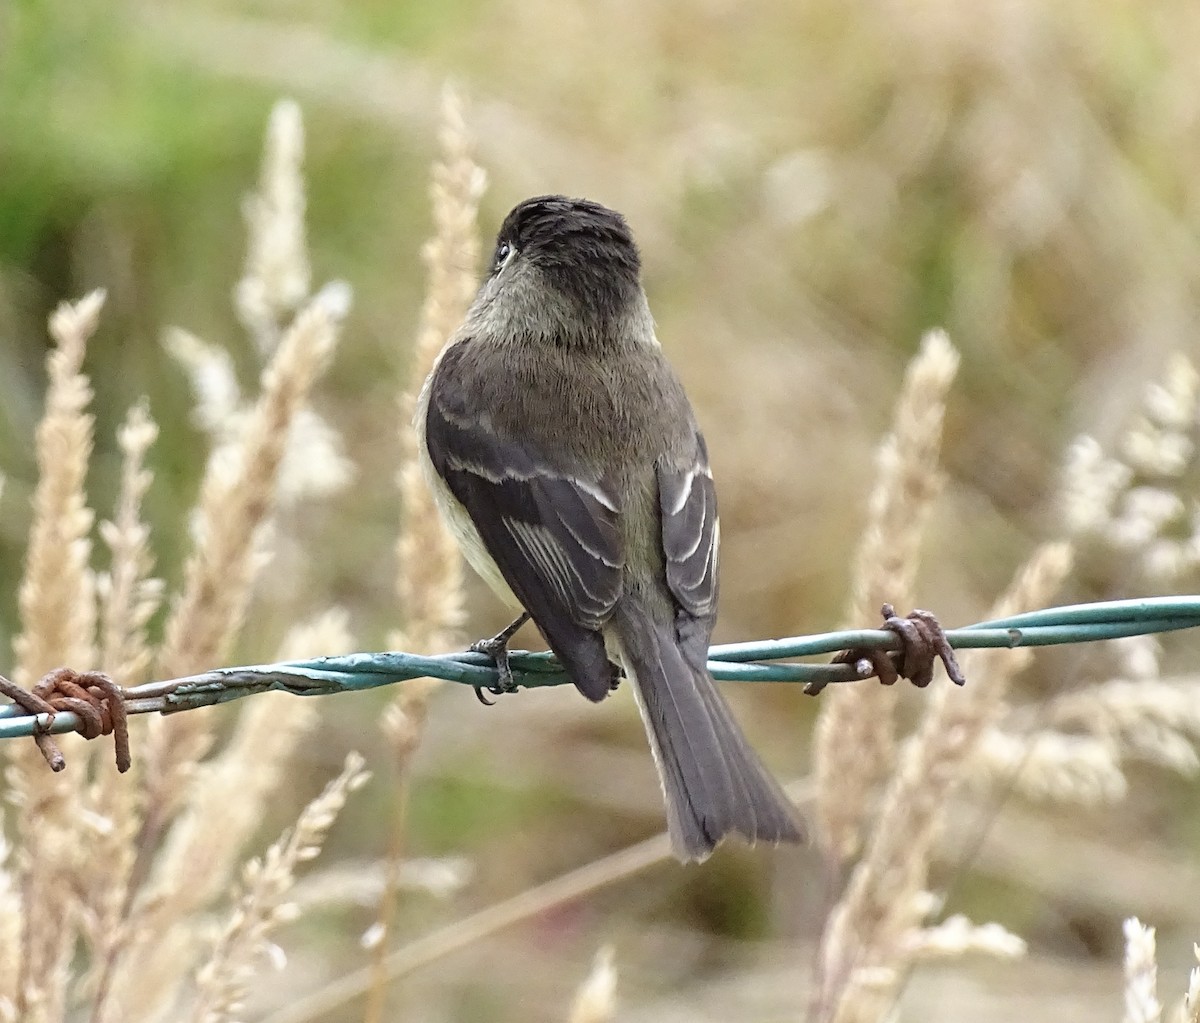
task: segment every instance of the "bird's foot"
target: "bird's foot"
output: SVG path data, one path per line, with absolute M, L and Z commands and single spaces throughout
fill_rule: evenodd
M 499 695 L 516 692 L 518 687 L 513 676 L 509 660 L 508 645 L 513 636 L 531 617 L 528 612 L 523 612 L 520 616 L 494 637 L 472 643 L 468 648 L 472 652 L 484 654 L 492 659 L 497 673 L 497 682 L 490 686 L 477 685 L 473 687 L 480 702 L 489 706 L 495 703 L 484 695 L 485 691 L 493 695 Z

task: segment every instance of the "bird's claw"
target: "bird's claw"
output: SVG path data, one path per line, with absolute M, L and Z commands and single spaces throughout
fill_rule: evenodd
M 496 694 L 500 693 L 499 688 L 494 686 L 484 686 L 476 684 L 473 688 L 478 701 L 485 706 L 493 706 L 495 701 L 487 698 L 484 694 L 485 690 L 489 693 Z
M 478 700 L 486 706 L 491 706 L 496 701 L 487 699 L 485 692 L 494 696 L 515 693 L 518 689 L 509 661 L 508 645 L 516 631 L 530 619 L 528 612 L 524 613 L 494 637 L 472 643 L 468 648 L 471 652 L 484 654 L 491 659 L 497 673 L 497 681 L 490 685 L 477 684 L 473 687 Z

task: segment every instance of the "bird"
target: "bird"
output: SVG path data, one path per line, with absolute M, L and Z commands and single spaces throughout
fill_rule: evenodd
M 730 834 L 752 843 L 802 842 L 806 831 L 793 805 L 747 741 L 706 667 L 708 649 L 717 614 L 720 529 L 713 473 L 694 411 L 657 338 L 641 276 L 641 256 L 624 216 L 592 200 L 545 194 L 518 203 L 501 223 L 489 270 L 463 320 L 442 349 L 418 396 L 415 419 L 421 464 L 439 511 L 473 569 L 521 617 L 495 639 L 478 644 L 506 668 L 508 638 L 530 616 L 574 685 L 589 701 L 603 701 L 624 675 L 631 682 L 660 778 L 672 851 L 681 862 L 702 861 Z

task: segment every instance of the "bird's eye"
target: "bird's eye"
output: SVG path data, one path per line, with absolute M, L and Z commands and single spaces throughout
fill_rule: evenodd
M 511 255 L 513 250 L 511 245 L 506 241 L 502 241 L 498 243 L 495 253 L 493 267 L 493 272 L 498 272 L 507 261 Z

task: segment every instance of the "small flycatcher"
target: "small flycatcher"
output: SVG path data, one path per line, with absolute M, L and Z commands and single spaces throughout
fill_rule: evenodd
M 514 207 L 501 226 L 490 271 L 460 327 L 440 355 L 420 395 L 417 414 L 422 460 L 438 504 L 471 565 L 509 605 L 527 611 L 583 695 L 598 702 L 616 685 L 620 666 L 633 685 L 660 776 L 673 850 L 681 860 L 702 860 L 730 832 L 752 842 L 801 841 L 803 832 L 793 807 L 749 746 L 705 667 L 717 609 L 719 528 L 715 491 L 705 446 L 689 401 L 661 350 L 640 278 L 640 256 L 622 215 L 591 201 L 542 195 Z

